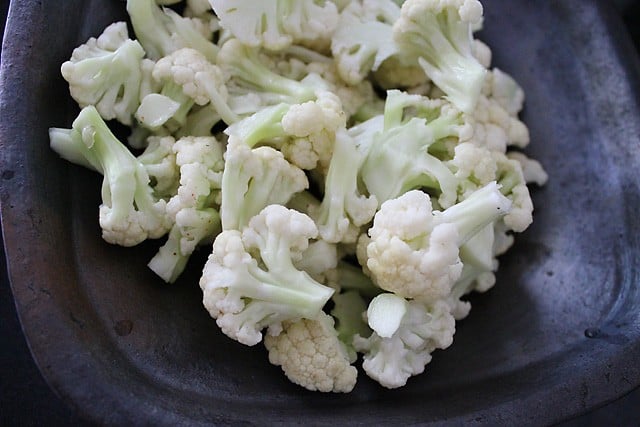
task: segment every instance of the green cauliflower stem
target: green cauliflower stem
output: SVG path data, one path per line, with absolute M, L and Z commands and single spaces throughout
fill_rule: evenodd
M 72 129 L 51 129 L 49 133 L 51 148 L 64 158 L 84 166 L 89 166 L 104 176 L 102 188 L 102 203 L 99 209 L 99 222 L 102 229 L 102 236 L 107 242 L 124 246 L 134 246 L 149 238 L 159 238 L 169 231 L 170 225 L 166 213 L 166 200 L 155 198 L 149 176 L 144 166 L 111 132 L 94 106 L 84 107 L 73 123 Z
M 61 69 L 62 76 L 69 84 L 70 94 L 82 109 L 92 104 L 105 120 L 115 119 L 126 125 L 131 125 L 133 121 L 133 116 L 140 102 L 139 97 L 142 78 L 142 63 L 145 53 L 141 45 L 137 41 L 129 39 L 126 23 L 118 22 L 108 26 L 98 38 L 91 38 L 84 44 L 74 50 L 70 59 L 62 64 Z
M 282 322 L 303 319 L 315 320 L 322 315 L 322 309 L 333 293 L 332 289 L 315 281 L 306 273 L 295 268 L 293 264 L 307 247 L 309 239 L 317 238 L 317 228 L 308 216 L 279 205 L 269 205 L 253 218 L 243 230 L 225 230 L 217 236 L 200 280 L 200 286 L 203 292 L 203 303 L 222 331 L 230 337 L 246 345 L 254 345 L 262 340 L 261 331 L 266 328 L 271 335 L 278 335 L 282 330 Z

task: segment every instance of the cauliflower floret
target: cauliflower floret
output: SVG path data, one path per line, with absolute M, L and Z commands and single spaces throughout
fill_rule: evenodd
M 332 317 L 323 313 L 315 320 L 303 319 L 294 322 L 288 321 L 282 323 L 283 330 L 278 336 L 267 335 L 264 340 L 265 345 L 269 353 L 269 361 L 273 364 L 281 367 L 289 380 L 309 390 L 325 392 L 349 392 L 354 388 L 357 378 L 357 369 L 351 365 L 344 344 L 339 340 Z
M 407 298 L 412 298 L 427 302 L 432 302 L 446 297 L 461 274 L 462 264 L 459 258 L 459 247 L 484 227 L 500 218 L 509 212 L 511 202 L 502 195 L 494 182 L 475 192 L 463 201 L 441 212 L 432 212 L 431 202 L 428 195 L 418 190 L 412 190 L 397 198 L 384 202 L 375 216 L 373 226 L 369 231 L 371 240 L 367 247 L 367 264 L 377 285 L 381 288 Z
M 262 340 L 261 330 L 268 328 L 270 335 L 278 335 L 282 330 L 282 322 L 304 319 L 316 319 L 321 315 L 323 306 L 335 291 L 315 281 L 307 273 L 294 268 L 293 261 L 300 258 L 303 251 L 307 248 L 309 239 L 317 238 L 317 228 L 311 219 L 306 215 L 279 205 L 269 205 L 250 220 L 248 226 L 241 230 L 225 230 L 217 236 L 200 280 L 204 305 L 226 335 L 246 345 L 254 345 Z
M 282 50 L 295 43 L 312 45 L 319 49 L 328 44 L 331 36 L 337 25 L 338 13 L 336 6 L 331 1 L 317 0 L 282 0 L 257 2 L 248 0 L 233 1 L 225 0 L 209 0 L 216 14 L 220 19 L 221 26 L 229 31 L 239 40 L 248 46 L 257 47 L 261 46 L 267 49 L 277 51 Z
M 243 142 L 230 137 L 225 155 L 225 166 L 222 178 L 222 192 L 221 213 L 223 229 L 240 229 L 246 225 L 250 219 L 265 207 L 271 204 L 286 204 L 293 195 L 308 188 L 308 179 L 302 170 L 288 162 L 280 152 L 270 147 L 260 147 L 252 149 Z
M 189 258 L 197 246 L 210 243 L 221 228 L 221 221 L 219 211 L 221 182 L 224 165 L 222 144 L 215 137 L 183 137 L 174 144 L 172 148 L 180 174 L 179 186 L 175 194 L 167 204 L 167 214 L 173 225 L 167 241 L 147 265 L 166 282 L 174 282 L 183 271 Z
M 337 131 L 333 154 L 324 185 L 324 193 L 322 202 L 317 210 L 312 209 L 311 215 L 318 225 L 321 237 L 325 240 L 332 243 L 355 243 L 360 233 L 359 227 L 369 223 L 378 208 L 378 202 L 375 196 L 366 196 L 358 189 L 358 172 L 362 159 L 356 147 L 355 142 L 344 129 Z
M 512 209 L 503 219 L 508 228 L 516 232 L 521 232 L 527 229 L 533 220 L 533 205 L 520 162 L 509 158 L 505 155 L 500 153 L 493 153 L 498 169 L 498 181 L 501 185 L 501 190 L 512 202 Z
M 186 123 L 188 113 L 195 104 L 202 106 L 210 103 L 225 123 L 229 124 L 238 120 L 238 116 L 232 112 L 227 102 L 228 94 L 223 74 L 219 67 L 211 63 L 198 51 L 188 48 L 182 48 L 162 58 L 156 63 L 152 73 L 154 79 L 162 84 L 160 94 L 149 94 L 141 101 L 144 106 L 137 112 L 136 116 L 140 122 L 153 129 L 165 124 L 170 117 L 180 127 Z M 157 107 L 161 95 L 166 101 L 166 108 Z
M 485 146 L 493 151 L 498 151 L 504 153 L 510 145 L 522 148 L 527 146 L 530 141 L 530 137 L 528 129 L 524 123 L 515 116 L 510 115 L 508 111 L 504 109 L 496 99 L 483 95 L 479 96 L 477 108 L 473 111 L 472 116 L 474 120 L 474 141 L 479 145 Z
M 519 162 L 523 172 L 523 176 L 526 183 L 534 183 L 539 186 L 543 186 L 548 180 L 548 175 L 542 166 L 537 160 L 530 158 L 523 153 L 514 151 L 506 154 L 508 158 Z
M 64 62 L 61 67 L 62 76 L 69 84 L 70 94 L 82 109 L 89 105 L 94 105 L 102 117 L 106 120 L 116 119 L 126 125 L 131 125 L 133 116 L 140 102 L 139 97 L 142 78 L 142 64 L 145 53 L 142 47 L 137 41 L 129 39 L 126 22 L 118 22 L 108 26 L 98 38 L 91 38 L 84 44 L 75 49 L 69 61 Z
M 147 146 L 139 157 L 138 155 L 138 160 L 145 168 L 152 182 L 155 197 L 169 199 L 177 190 L 180 178 L 179 169 L 176 163 L 176 157 L 173 150 L 175 142 L 174 138 L 170 136 L 150 136 L 147 140 Z
M 367 316 L 374 333 L 368 338 L 357 336 L 353 340 L 357 350 L 364 353 L 363 368 L 369 377 L 377 381 L 383 386 L 389 388 L 397 388 L 405 385 L 409 377 L 422 373 L 432 358 L 431 353 L 437 349 L 445 349 L 452 344 L 455 331 L 455 320 L 449 310 L 449 305 L 444 301 L 437 301 L 429 306 L 417 301 L 408 301 L 392 294 L 381 294 L 370 303 Z M 376 323 L 384 324 L 384 330 L 376 330 Z
M 463 112 L 472 112 L 475 108 L 477 101 L 482 89 L 487 71 L 473 55 L 473 41 L 471 27 L 482 19 L 483 9 L 479 0 L 407 0 L 402 4 L 400 17 L 393 26 L 393 35 L 400 55 L 416 62 L 421 66 L 425 73 L 447 96 Z
M 107 242 L 124 246 L 133 246 L 149 238 L 158 238 L 164 235 L 171 226 L 166 214 L 166 200 L 156 198 L 150 183 L 150 178 L 143 164 L 115 137 L 93 105 L 83 108 L 70 129 L 50 129 L 51 148 L 67 160 L 89 167 L 104 175 L 102 190 L 102 203 L 99 209 L 99 220 L 103 237 Z
M 337 29 L 332 38 L 331 49 L 336 62 L 338 71 L 343 80 L 349 84 L 358 84 L 366 78 L 370 71 L 376 71 L 381 63 L 396 52 L 396 47 L 393 41 L 393 25 L 400 15 L 400 7 L 390 0 L 359 0 L 351 3 L 341 12 Z
M 189 48 L 196 49 L 210 61 L 215 62 L 219 48 L 210 40 L 214 33 L 203 30 L 208 26 L 198 18 L 183 17 L 172 9 L 162 7 L 154 0 L 127 0 L 126 8 L 135 34 L 150 59 L 157 60 L 170 54 L 182 48 Z
M 284 132 L 293 137 L 292 141 L 283 144 L 280 149 L 288 160 L 304 169 L 313 169 L 319 165 L 323 169 L 327 167 L 331 159 L 334 147 L 335 134 L 337 130 L 346 126 L 346 115 L 342 108 L 342 103 L 336 95 L 327 91 L 316 91 L 317 99 L 300 104 L 295 104 L 291 106 L 282 118 L 281 124 Z
M 367 143 L 357 138 L 361 151 L 366 151 L 366 156 L 360 172 L 362 180 L 368 191 L 376 197 L 380 203 L 398 196 L 409 190 L 417 188 L 427 188 L 437 194 L 440 206 L 445 207 L 451 206 L 457 199 L 457 179 L 444 162 L 431 153 L 432 149 L 449 141 L 467 140 L 472 129 L 467 123 L 465 115 L 444 100 L 436 100 L 391 89 L 386 96 L 383 129 L 371 135 L 371 142 Z

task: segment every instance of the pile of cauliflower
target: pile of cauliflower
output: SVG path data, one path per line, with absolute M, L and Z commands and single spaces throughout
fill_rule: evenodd
M 518 117 L 525 95 L 513 78 L 491 65 L 491 49 L 473 36 L 482 27 L 483 8 L 479 0 L 127 0 L 128 23 L 116 22 L 75 50 L 60 70 L 81 110 L 70 129 L 50 128 L 50 147 L 63 158 L 104 175 L 98 215 L 103 239 L 110 243 L 130 247 L 149 239 L 162 239 L 160 248 L 148 265 L 165 282 L 177 281 L 195 250 L 211 251 L 204 267 L 200 280 L 204 305 L 225 335 L 250 347 L 263 341 L 272 364 L 279 365 L 291 381 L 310 390 L 350 392 L 356 384 L 358 357 L 366 374 L 386 388 L 402 387 L 410 377 L 422 373 L 436 350 L 451 346 L 456 322 L 469 314 L 470 304 L 463 298 L 472 291 L 485 292 L 494 285 L 498 258 L 531 223 L 533 207 L 527 183 L 544 184 L 547 177 L 540 164 L 520 151 L 529 143 L 528 129 Z M 115 121 L 129 127 L 131 133 L 119 139 L 111 130 Z

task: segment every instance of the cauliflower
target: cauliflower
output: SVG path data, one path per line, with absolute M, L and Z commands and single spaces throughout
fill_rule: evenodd
M 357 369 L 351 365 L 345 346 L 340 340 L 334 326 L 334 321 L 331 316 L 323 313 L 315 320 L 305 319 L 283 322 L 283 330 L 278 336 L 267 335 L 264 340 L 265 345 L 269 353 L 269 361 L 273 364 L 281 367 L 289 380 L 309 390 L 327 392 L 349 392 L 354 388 L 357 378 Z
M 149 268 L 167 282 L 174 282 L 183 271 L 190 256 L 199 245 L 210 243 L 221 228 L 221 221 L 219 212 L 222 172 L 224 165 L 222 144 L 214 137 L 184 137 L 177 141 L 172 147 L 179 170 L 180 180 L 176 193 L 167 204 L 167 214 L 173 225 L 166 242 L 148 264 Z
M 153 60 L 158 60 L 182 48 L 191 48 L 198 51 L 211 62 L 215 62 L 219 48 L 210 39 L 203 35 L 201 21 L 196 18 L 183 17 L 171 9 L 159 7 L 155 0 L 127 0 L 126 8 L 134 31 L 149 58 Z
M 260 56 L 259 51 L 252 47 L 243 44 L 237 39 L 231 38 L 223 44 L 217 58 L 217 65 L 231 77 L 230 82 L 233 86 L 235 96 L 244 95 L 255 98 L 253 109 L 255 111 L 267 105 L 273 105 L 282 102 L 293 104 L 315 99 L 315 89 L 299 81 L 279 75 L 271 69 L 269 63 Z
M 332 93 L 319 89 L 316 93 L 316 99 L 298 104 L 290 104 L 282 103 L 263 109 L 259 112 L 245 118 L 226 129 L 225 133 L 234 138 L 242 141 L 249 146 L 264 145 L 272 146 L 280 150 L 288 161 L 302 169 L 327 168 L 331 159 L 336 131 L 346 126 L 346 119 L 339 98 Z
M 361 177 L 368 191 L 377 198 L 379 203 L 396 197 L 411 189 L 424 187 L 437 191 L 439 204 L 443 207 L 451 206 L 457 199 L 457 180 L 447 165 L 429 152 L 431 146 L 446 138 L 466 139 L 469 129 L 462 114 L 452 106 L 441 100 L 436 101 L 417 95 L 411 95 L 394 90 L 388 92 L 384 115 L 384 129 L 380 132 L 374 133 L 371 142 L 367 144 L 368 151 L 361 170 Z M 409 108 L 418 112 L 405 118 L 405 111 Z
M 479 0 L 407 0 L 402 4 L 400 17 L 393 26 L 393 36 L 401 55 L 418 63 L 427 75 L 447 96 L 456 107 L 465 112 L 472 112 L 480 95 L 487 71 L 473 55 L 472 27 L 482 20 L 483 8 Z
M 308 186 L 307 178 L 301 169 L 289 163 L 280 152 L 270 147 L 260 147 L 252 149 L 241 141 L 231 138 L 225 154 L 225 166 L 222 178 L 222 188 L 221 215 L 223 230 L 242 229 L 254 215 L 270 204 L 286 204 L 295 193 L 305 190 Z
M 365 196 L 358 187 L 358 170 L 362 160 L 357 150 L 355 143 L 344 129 L 336 133 L 335 145 L 331 162 L 326 177 L 322 202 L 317 210 L 312 209 L 311 215 L 318 225 L 320 235 L 324 240 L 334 243 L 344 242 L 349 243 L 355 242 L 359 234 L 359 227 L 369 222 L 377 210 L 378 202 L 375 196 Z
M 178 128 L 186 123 L 188 114 L 194 104 L 202 106 L 210 103 L 222 120 L 229 124 L 238 120 L 237 114 L 233 113 L 227 103 L 228 94 L 222 72 L 217 66 L 210 63 L 204 56 L 194 49 L 182 48 L 158 60 L 153 70 L 153 78 L 161 84 L 160 94 L 149 94 L 143 99 L 142 104 L 136 115 L 140 122 L 153 129 L 165 124 L 170 119 L 176 122 Z M 161 97 L 167 100 L 163 102 Z
M 92 104 L 105 120 L 116 119 L 126 125 L 131 125 L 133 116 L 140 102 L 139 96 L 142 79 L 142 63 L 145 53 L 139 42 L 129 39 L 126 22 L 118 22 L 108 26 L 98 38 L 91 38 L 84 44 L 74 49 L 70 59 L 62 64 L 61 69 L 62 76 L 69 84 L 70 94 L 82 109 Z
M 308 245 L 308 240 L 317 237 L 317 228 L 308 216 L 279 205 L 269 205 L 250 220 L 248 226 L 240 230 L 225 230 L 216 237 L 212 251 L 205 265 L 200 282 L 204 305 L 226 335 L 246 345 L 254 345 L 262 340 L 261 331 L 266 328 L 271 335 L 279 335 L 282 330 L 282 322 L 303 319 L 315 320 L 321 316 L 322 309 L 333 293 L 332 289 L 315 281 L 306 273 L 295 268 L 292 262 L 299 258 Z
M 348 84 L 358 84 L 366 78 L 370 71 L 376 71 L 383 62 L 392 55 L 396 53 L 396 47 L 393 41 L 393 25 L 400 15 L 400 8 L 392 0 L 358 0 L 350 3 L 341 13 L 337 29 L 333 36 L 331 44 L 331 50 L 336 62 L 339 75 Z
M 459 248 L 475 234 L 483 228 L 509 213 L 511 203 L 500 192 L 496 183 L 490 183 L 461 202 L 441 212 L 432 212 L 430 199 L 425 193 L 415 190 L 410 191 L 397 198 L 385 202 L 375 216 L 373 226 L 369 231 L 370 241 L 367 246 L 367 265 L 376 284 L 381 288 L 407 298 L 412 298 L 427 302 L 431 302 L 446 297 L 461 274 L 462 266 L 459 256 Z
M 388 388 L 397 388 L 405 385 L 409 377 L 420 374 L 431 360 L 431 353 L 437 349 L 445 349 L 451 345 L 455 331 L 455 320 L 450 313 L 448 304 L 443 301 L 437 301 L 430 306 L 418 301 L 408 301 L 392 294 L 380 294 L 370 303 L 367 312 L 368 321 L 374 332 L 367 338 L 356 336 L 354 342 L 356 349 L 364 354 L 362 366 L 368 376 Z
M 149 177 L 145 167 L 133 155 L 111 132 L 93 105 L 83 108 L 70 129 L 51 128 L 49 133 L 51 148 L 64 158 L 72 162 L 89 167 L 104 175 L 102 190 L 103 201 L 99 208 L 99 222 L 102 229 L 102 236 L 107 242 L 124 246 L 134 246 L 149 238 L 158 238 L 166 234 L 170 227 L 170 222 L 167 217 L 165 200 L 155 198 Z
M 137 157 L 138 161 L 144 166 L 150 178 L 155 197 L 165 199 L 169 198 L 174 194 L 178 187 L 179 181 L 179 169 L 176 163 L 176 158 L 174 150 L 175 139 L 170 136 L 150 136 L 147 140 L 147 145 L 142 154 Z
M 510 74 L 492 66 L 492 49 L 474 36 L 483 26 L 483 6 L 475 0 L 125 0 L 129 22 L 117 22 L 73 51 L 60 69 L 82 111 L 69 129 L 50 128 L 50 147 L 64 159 L 103 174 L 98 221 L 106 242 L 127 246 L 162 238 L 147 266 L 164 282 L 176 282 L 188 266 L 197 267 L 196 249 L 210 250 L 199 280 L 203 304 L 223 334 L 245 345 L 265 344 L 271 363 L 280 366 L 289 380 L 310 390 L 347 393 L 354 389 L 358 373 L 354 364 L 361 354 L 363 371 L 386 388 L 400 387 L 425 368 L 435 350 L 451 346 L 456 322 L 470 313 L 469 292 L 485 292 L 495 285 L 500 256 L 514 244 L 514 234 L 526 230 L 534 217 L 529 184 L 543 185 L 549 179 L 541 164 L 519 150 L 530 142 L 529 130 L 519 117 L 525 101 L 524 91 Z M 107 121 L 115 119 L 130 129 L 125 145 L 116 136 L 127 131 L 118 125 L 112 134 Z M 128 23 L 137 37 L 129 37 Z
M 248 0 L 231 1 L 227 0 L 209 0 L 215 12 L 220 18 L 222 27 L 226 28 L 241 42 L 252 47 L 263 47 L 270 50 L 282 50 L 293 44 L 308 44 L 319 47 L 326 45 L 338 22 L 338 12 L 336 7 L 331 1 L 319 0 L 275 0 L 255 2 Z

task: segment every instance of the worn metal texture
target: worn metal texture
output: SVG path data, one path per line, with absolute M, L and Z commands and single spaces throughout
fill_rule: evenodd
M 472 314 L 459 324 L 453 346 L 436 354 L 423 375 L 411 379 L 405 388 L 386 391 L 362 374 L 354 391 L 347 395 L 329 395 L 307 392 L 288 382 L 278 367 L 270 365 L 263 347 L 245 348 L 221 334 L 202 306 L 197 280 L 206 252 L 195 257 L 184 277 L 173 286 L 163 285 L 145 266 L 158 246 L 152 242 L 130 249 L 111 246 L 101 240 L 97 220 L 101 177 L 60 160 L 48 147 L 48 127 L 68 127 L 77 113 L 58 68 L 75 47 L 116 19 L 125 19 L 122 0 L 27 0 L 12 3 L 3 47 L 0 89 L 0 191 L 3 233 L 13 294 L 27 340 L 37 364 L 53 389 L 90 421 L 115 425 L 164 425 L 310 423 L 315 425 L 448 423 L 541 425 L 562 421 L 614 399 L 640 385 L 640 220 L 636 210 L 640 207 L 640 87 L 638 59 L 618 17 L 606 3 L 593 0 L 513 1 L 484 0 L 486 19 L 480 37 L 493 48 L 494 65 L 513 75 L 528 93 L 523 119 L 530 127 L 532 144 L 524 151 L 541 161 L 551 177 L 546 187 L 532 190 L 536 211 L 533 226 L 518 237 L 512 251 L 502 258 L 496 287 L 486 294 L 472 296 Z

